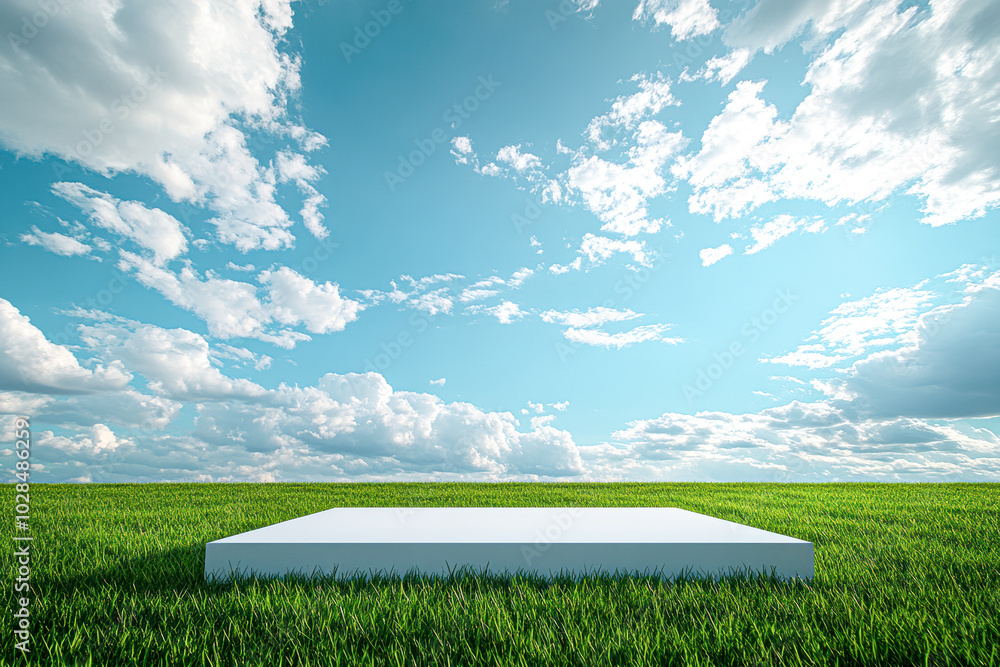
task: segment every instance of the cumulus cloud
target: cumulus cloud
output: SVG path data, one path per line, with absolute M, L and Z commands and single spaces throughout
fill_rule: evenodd
M 626 238 L 585 233 L 579 250 L 593 263 L 600 263 L 617 253 L 629 253 L 637 263 L 646 264 L 648 259 L 644 241 L 633 238 L 641 234 L 658 232 L 670 224 L 669 220 L 650 214 L 649 203 L 673 189 L 667 178 L 669 165 L 689 142 L 680 131 L 671 131 L 653 116 L 678 103 L 672 94 L 669 81 L 660 74 L 649 76 L 638 74 L 630 80 L 639 91 L 613 99 L 609 111 L 592 119 L 585 132 L 588 141 L 577 150 L 570 149 L 560 141 L 556 142 L 556 157 L 569 165 L 562 169 L 543 164 L 539 156 L 521 152 L 519 143 L 502 148 L 497 163 L 490 163 L 481 168 L 473 153 L 464 151 L 472 143 L 460 142 L 463 151 L 452 150 L 460 162 L 466 161 L 482 174 L 527 180 L 527 186 L 543 202 L 582 206 L 593 213 L 601 223 L 601 232 Z M 580 259 L 568 265 L 552 265 L 550 271 L 557 274 L 580 268 Z M 532 245 L 540 245 L 532 236 Z
M 153 262 L 160 265 L 183 254 L 187 248 L 186 230 L 180 222 L 160 209 L 152 209 L 137 201 L 121 201 L 105 193 L 99 192 L 80 183 L 60 182 L 52 185 L 52 192 L 81 209 L 95 225 L 129 240 L 151 253 Z
M 939 307 L 921 316 L 911 345 L 874 354 L 854 364 L 848 377 L 838 384 L 854 397 L 854 403 L 864 413 L 882 417 L 896 415 L 933 418 L 967 418 L 1000 416 L 1000 289 L 990 288 L 970 294 L 968 299 L 959 304 Z
M 1000 469 L 1000 439 L 991 431 L 959 424 L 942 424 L 902 417 L 882 419 L 860 419 L 826 402 L 807 403 L 796 402 L 755 413 L 700 412 L 694 415 L 667 412 L 658 418 L 634 421 L 611 437 L 620 444 L 581 448 L 586 461 L 595 471 L 631 479 L 827 481 L 873 479 L 896 481 L 995 478 Z
M 265 271 L 260 274 L 259 281 L 269 289 L 269 312 L 276 321 L 288 325 L 303 323 L 308 331 L 315 333 L 325 333 L 343 330 L 348 323 L 357 319 L 357 314 L 362 308 L 360 303 L 341 297 L 338 285 L 329 282 L 318 284 L 287 267 L 282 267 L 274 271 Z
M 757 160 L 753 150 L 771 133 L 777 113 L 775 107 L 766 105 L 758 96 L 764 85 L 763 81 L 741 81 L 728 97 L 728 102 L 722 113 L 711 120 L 701 139 L 701 147 L 698 153 L 680 157 L 671 169 L 675 175 L 688 180 L 695 191 L 688 200 L 691 211 L 698 213 L 713 213 L 717 221 L 774 199 L 774 194 L 764 185 L 750 179 L 749 175 Z
M 602 264 L 615 254 L 622 253 L 629 255 L 638 265 L 650 266 L 654 258 L 646 246 L 645 242 L 633 239 L 624 240 L 605 237 L 588 233 L 581 239 L 580 251 L 589 261 L 593 266 Z M 579 264 L 571 268 L 579 269 Z
M 977 265 L 966 265 L 957 270 L 922 281 L 912 288 L 881 289 L 871 296 L 847 301 L 835 308 L 806 342 L 789 353 L 763 361 L 813 369 L 829 368 L 836 372 L 831 378 L 813 377 L 810 384 L 844 411 L 870 418 L 906 417 L 940 419 L 975 418 L 1000 416 L 1000 343 L 1000 272 Z
M 45 395 L 34 394 L 22 391 L 0 391 L 0 414 L 15 415 L 36 414 L 38 410 L 42 408 L 53 401 L 52 397 Z
M 41 247 L 58 255 L 66 256 L 87 255 L 93 249 L 88 245 L 73 237 L 57 232 L 41 232 L 37 226 L 33 226 L 30 232 L 22 233 L 20 240 L 29 245 Z
M 633 130 L 641 120 L 659 113 L 667 106 L 680 105 L 671 92 L 670 81 L 659 74 L 652 77 L 637 74 L 630 79 L 638 85 L 639 91 L 631 95 L 621 96 L 615 99 L 609 112 L 591 119 L 586 131 L 589 140 L 600 150 L 608 150 L 616 141 L 616 134 L 622 130 Z M 610 132 L 612 136 L 605 136 Z
M 295 325 L 302 324 L 310 333 L 327 333 L 343 330 L 346 325 L 356 319 L 363 306 L 359 303 L 341 296 L 338 285 L 329 282 L 318 284 L 287 267 L 264 271 L 258 277 L 267 294 L 266 300 L 260 297 L 256 286 L 249 283 L 220 278 L 209 270 L 203 277 L 187 265 L 176 274 L 132 253 L 122 252 L 119 267 L 124 271 L 133 271 L 139 282 L 158 291 L 172 303 L 195 314 L 205 321 L 211 334 L 220 338 L 246 337 L 253 338 L 291 349 L 298 341 L 310 339 L 307 334 L 289 329 L 276 329 L 272 324 Z
M 985 0 L 934 3 L 925 9 L 899 2 L 870 3 L 857 1 L 789 3 L 765 0 L 727 29 L 726 40 L 735 47 L 771 50 L 808 28 L 814 53 L 805 80 L 810 92 L 787 121 L 777 119 L 777 110 L 761 98 L 763 82 L 740 82 L 723 111 L 703 134 L 701 152 L 680 161 L 675 173 L 690 180 L 695 192 L 688 201 L 692 212 L 712 214 L 716 219 L 737 216 L 779 197 L 817 200 L 829 205 L 884 201 L 894 193 L 915 195 L 922 203 L 923 223 L 939 225 L 980 217 L 1000 203 L 1000 174 L 994 157 L 1000 150 L 1000 134 L 994 128 L 1000 83 L 1000 17 Z
M 114 451 L 123 446 L 134 446 L 133 442 L 126 438 L 120 438 L 106 425 L 98 423 L 94 425 L 84 433 L 69 437 L 56 435 L 51 431 L 43 431 L 36 436 L 36 440 L 40 446 L 47 448 L 55 448 L 74 455 L 85 454 L 95 455 Z
M 31 156 L 54 155 L 107 175 L 130 172 L 149 177 L 162 186 L 171 199 L 209 207 L 220 240 L 243 250 L 284 247 L 293 243 L 288 217 L 275 200 L 275 169 L 261 164 L 249 149 L 246 128 L 267 134 L 276 141 L 291 140 L 307 152 L 325 143 L 323 138 L 288 119 L 288 99 L 298 91 L 300 59 L 283 51 L 283 39 L 293 20 L 288 0 L 258 2 L 253 0 L 205 4 L 181 0 L 159 3 L 94 1 L 51 15 L 45 28 L 29 40 L 19 39 L 20 19 L 39 10 L 31 0 L 13 0 L 4 15 L 3 34 L 14 35 L 0 47 L 0 89 L 19 103 L 0 108 L 0 142 L 20 154 Z
M 712 8 L 707 0 L 641 0 L 634 12 L 633 21 L 652 19 L 658 25 L 667 25 L 675 40 L 685 40 L 711 33 L 720 27 L 716 11 Z
M 256 294 L 256 287 L 248 283 L 218 278 L 209 272 L 204 279 L 193 269 L 186 267 L 176 274 L 132 253 L 122 252 L 119 268 L 124 271 L 134 271 L 136 279 L 144 285 L 158 291 L 173 304 L 192 312 L 205 321 L 211 334 L 220 338 L 243 337 L 262 337 L 270 318 Z
M 92 427 L 99 423 L 112 424 L 118 426 L 148 429 L 166 429 L 177 415 L 182 407 L 182 403 L 160 395 L 149 395 L 127 387 L 125 390 L 98 394 L 75 396 L 48 402 L 44 407 L 29 412 L 42 422 L 63 426 L 74 426 Z
M 394 391 L 379 374 L 329 374 L 321 378 L 317 386 L 303 389 L 283 387 L 258 405 L 233 402 L 206 404 L 199 411 L 196 435 L 211 443 L 240 443 L 250 451 L 303 450 L 313 454 L 358 458 L 370 463 L 370 469 L 398 472 L 453 472 L 498 475 L 579 475 L 583 470 L 577 449 L 569 434 L 545 424 L 536 424 L 528 431 L 519 431 L 511 413 L 486 413 L 467 403 L 446 403 L 431 394 Z
M 699 254 L 703 266 L 709 266 L 732 254 L 733 250 L 731 246 L 727 244 L 724 244 L 715 248 L 705 248 L 700 251 Z
M 113 360 L 106 365 L 92 364 L 85 368 L 68 348 L 52 342 L 8 301 L 0 297 L 0 389 L 26 392 L 58 394 L 81 394 L 119 390 L 126 386 L 132 378 L 119 361 Z
M 582 263 L 581 257 L 578 257 L 570 263 L 565 265 L 555 264 L 550 265 L 548 269 L 551 274 L 556 275 L 561 275 L 572 271 L 576 271 L 580 270 Z M 611 252 L 607 254 L 610 256 Z
M 108 323 L 80 326 L 80 335 L 85 344 L 103 356 L 143 375 L 154 392 L 176 400 L 188 401 L 259 397 L 265 393 L 262 387 L 247 380 L 229 378 L 212 365 L 209 344 L 202 336 L 184 329 L 166 329 L 146 324 L 138 324 L 131 327 Z
M 680 132 L 669 132 L 662 123 L 649 119 L 639 124 L 634 136 L 634 144 L 628 153 L 628 159 L 624 163 L 607 160 L 597 155 L 586 156 L 581 153 L 576 156 L 574 165 L 566 172 L 566 184 L 571 192 L 578 194 L 585 206 L 603 222 L 602 230 L 632 237 L 641 232 L 656 233 L 667 223 L 663 220 L 649 217 L 647 206 L 649 200 L 666 192 L 667 184 L 662 174 L 667 164 L 688 143 Z
M 497 154 L 497 161 L 506 164 L 516 172 L 521 173 L 539 169 L 541 166 L 541 161 L 537 156 L 530 153 L 521 152 L 521 144 L 506 146 L 500 149 Z

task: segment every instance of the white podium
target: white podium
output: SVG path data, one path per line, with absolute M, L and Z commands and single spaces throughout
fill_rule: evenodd
M 205 578 L 225 581 L 237 574 L 279 578 L 292 573 L 309 576 L 368 576 L 375 573 L 403 575 L 413 570 L 425 575 L 443 575 L 463 568 L 494 573 L 526 572 L 549 576 L 558 574 L 627 573 L 650 574 L 670 578 L 681 574 L 714 577 L 742 572 L 772 574 L 782 578 L 811 579 L 814 574 L 813 543 L 676 508 L 440 508 L 335 508 L 210 542 L 205 547 Z

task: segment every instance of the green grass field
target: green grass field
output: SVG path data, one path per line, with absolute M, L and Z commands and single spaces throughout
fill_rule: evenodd
M 469 665 L 492 664 L 529 665 L 694 665 L 855 664 L 878 665 L 1000 665 L 1000 485 L 544 484 L 451 484 L 33 485 L 31 489 L 32 583 L 31 647 L 33 664 L 149 665 Z M 645 577 L 599 577 L 550 581 L 531 577 L 388 578 L 371 581 L 248 581 L 233 585 L 208 585 L 202 581 L 204 542 L 336 506 L 677 506 L 814 542 L 817 577 L 809 584 L 757 579 L 665 582 Z M 21 662 L 13 648 L 14 576 L 6 582 L 7 630 L 1 664 Z M 14 487 L 6 484 L 3 499 L 10 517 L 14 510 Z M 3 571 L 14 573 L 13 548 L 3 548 Z M 1 537 L 11 546 L 12 520 L 7 520 Z

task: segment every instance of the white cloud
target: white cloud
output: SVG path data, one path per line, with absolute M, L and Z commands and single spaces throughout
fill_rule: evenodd
M 388 292 L 373 290 L 365 290 L 360 292 L 374 304 L 387 301 L 426 312 L 430 315 L 450 314 L 455 303 L 460 297 L 452 292 L 457 282 L 465 278 L 463 275 L 449 273 L 426 276 L 417 280 L 408 275 L 401 276 L 399 280 L 390 282 L 392 290 Z M 495 284 L 492 280 L 488 283 L 480 281 L 478 290 L 487 284 Z M 465 295 L 473 301 L 475 296 L 471 292 Z M 408 283 L 408 288 L 402 283 Z
M 873 349 L 888 346 L 901 346 L 913 342 L 919 316 L 931 306 L 933 293 L 928 290 L 913 288 L 894 288 L 887 290 L 881 290 L 868 297 L 843 303 L 834 309 L 805 343 L 791 353 L 763 360 L 772 363 L 803 366 L 815 369 L 831 366 L 843 360 L 861 355 Z
M 299 462 L 315 457 L 331 468 L 324 476 L 336 475 L 333 465 L 351 470 L 351 476 L 391 476 L 405 471 L 415 475 L 438 472 L 489 475 L 503 477 L 514 475 L 573 476 L 584 472 L 577 448 L 568 433 L 544 424 L 533 424 L 529 432 L 518 431 L 516 421 L 511 413 L 486 413 L 467 403 L 445 403 L 431 394 L 394 391 L 379 374 L 324 375 L 316 387 L 300 388 L 283 387 L 258 404 L 231 401 L 203 405 L 199 412 L 196 435 L 209 443 L 223 445 L 238 443 L 247 450 L 261 453 L 297 451 Z
M 497 160 L 510 166 L 515 172 L 522 173 L 539 169 L 541 166 L 541 161 L 537 156 L 530 153 L 522 153 L 520 150 L 522 144 L 505 146 L 499 150 L 497 156 Z
M 262 166 L 249 149 L 242 125 L 278 140 L 291 139 L 307 151 L 322 145 L 324 139 L 288 119 L 287 101 L 299 89 L 299 58 L 279 50 L 292 19 L 290 3 L 284 0 L 240 1 L 206 4 L 177 0 L 162 3 L 122 5 L 112 0 L 96 0 L 52 15 L 38 36 L 30 40 L 9 40 L 12 46 L 0 53 L 0 88 L 19 104 L 0 107 L 0 141 L 17 153 L 34 157 L 47 154 L 69 160 L 106 175 L 130 172 L 151 178 L 165 189 L 171 199 L 209 207 L 221 241 L 245 250 L 291 245 L 290 219 L 275 201 L 273 168 Z M 13 22 L 39 9 L 32 0 L 14 0 L 6 15 Z M 17 36 L 20 23 L 2 31 Z
M 641 325 L 625 332 L 609 333 L 600 328 L 606 324 L 634 320 L 644 316 L 629 309 L 619 310 L 601 306 L 592 308 L 584 312 L 574 310 L 562 312 L 551 310 L 542 312 L 540 316 L 543 321 L 568 327 L 563 332 L 564 337 L 574 343 L 596 346 L 623 348 L 636 343 L 657 340 L 672 344 L 683 342 L 678 338 L 670 338 L 663 335 L 670 327 L 662 324 Z
M 496 317 L 501 324 L 510 324 L 514 321 L 523 318 L 525 314 L 517 304 L 506 300 L 496 306 L 488 307 L 479 305 L 477 306 L 470 306 L 467 310 L 473 313 L 483 313 Z
M 267 355 L 257 355 L 250 350 L 245 348 L 220 343 L 215 345 L 210 354 L 213 359 L 220 360 L 227 360 L 232 361 L 239 365 L 250 365 L 256 370 L 265 370 L 270 368 L 273 359 Z
M 4 414 L 15 415 L 32 415 L 37 414 L 40 409 L 52 402 L 53 398 L 49 396 L 30 393 L 19 391 L 0 391 L 0 415 Z
M 363 307 L 357 302 L 342 297 L 339 292 L 339 285 L 328 282 L 320 285 L 285 266 L 273 271 L 263 271 L 259 277 L 261 284 L 268 287 L 270 301 L 267 308 L 275 320 L 287 325 L 303 323 L 308 331 L 319 334 L 344 330 L 347 323 L 357 320 L 357 314 Z
M 263 338 L 270 316 L 256 294 L 256 287 L 247 283 L 214 277 L 210 271 L 203 280 L 193 269 L 186 267 L 176 274 L 131 253 L 122 252 L 119 268 L 124 271 L 134 271 L 138 282 L 158 291 L 173 304 L 192 312 L 205 321 L 211 334 L 220 338 L 243 337 Z
M 247 380 L 228 378 L 212 365 L 209 344 L 202 336 L 184 329 L 165 329 L 151 325 L 139 324 L 130 327 L 114 324 L 100 323 L 80 326 L 81 339 L 90 347 L 110 361 L 121 364 L 143 375 L 154 392 L 178 400 L 189 401 L 260 397 L 265 393 L 263 388 Z
M 732 254 L 733 250 L 731 246 L 727 244 L 724 244 L 716 248 L 705 248 L 700 251 L 699 254 L 703 266 L 709 266 Z
M 819 218 L 804 219 L 784 214 L 777 216 L 766 223 L 753 225 L 749 232 L 755 244 L 746 248 L 745 254 L 749 255 L 754 254 L 772 245 L 778 240 L 798 230 L 813 233 L 819 233 L 825 230 L 825 223 Z
M 728 103 L 721 114 L 713 118 L 702 137 L 700 150 L 697 154 L 679 157 L 672 169 L 674 174 L 689 181 L 695 191 L 688 200 L 691 211 L 698 213 L 713 213 L 716 219 L 735 215 L 775 198 L 774 194 L 763 184 L 748 179 L 751 168 L 757 166 L 754 149 L 772 133 L 777 112 L 775 107 L 766 105 L 758 96 L 765 82 L 741 81 L 728 97 Z
M 230 261 L 226 265 L 227 269 L 240 272 L 252 272 L 256 270 L 255 266 L 251 264 L 240 265 Z
M 1000 469 L 1000 438 L 986 429 L 903 418 L 879 419 L 854 419 L 847 412 L 823 402 L 809 403 L 795 402 L 749 414 L 701 412 L 694 415 L 667 413 L 658 418 L 631 422 L 627 428 L 614 433 L 612 438 L 625 446 L 581 447 L 582 453 L 593 473 L 628 479 L 786 481 L 835 481 L 879 479 L 897 481 L 995 479 Z
M 566 265 L 555 264 L 549 265 L 548 271 L 554 275 L 561 275 L 572 271 L 576 271 L 580 270 L 582 261 L 579 256 L 570 263 Z
M 430 381 L 430 385 L 435 386 L 444 386 L 446 383 L 446 378 L 443 377 L 436 380 L 432 380 Z
M 569 166 L 551 176 L 544 175 L 552 168 L 535 155 L 520 152 L 520 144 L 505 146 L 497 160 L 503 165 L 513 164 L 518 168 L 509 168 L 493 163 L 480 167 L 472 153 L 452 151 L 461 161 L 468 155 L 473 168 L 481 174 L 527 179 L 529 189 L 545 203 L 581 204 L 601 221 L 601 232 L 633 237 L 643 233 L 656 233 L 670 224 L 669 220 L 651 215 L 649 209 L 650 201 L 670 191 L 673 185 L 666 180 L 668 165 L 686 145 L 688 141 L 680 131 L 672 132 L 660 121 L 651 118 L 668 106 L 678 104 L 671 92 L 669 81 L 659 74 L 652 76 L 637 74 L 631 80 L 639 90 L 631 95 L 623 95 L 614 100 L 609 111 L 592 119 L 585 133 L 589 141 L 577 150 L 570 149 L 560 141 L 555 142 L 558 160 L 569 160 Z M 615 253 L 628 252 L 639 264 L 646 264 L 648 259 L 643 241 L 630 239 L 620 240 L 587 232 L 582 241 L 581 252 L 594 263 L 603 262 Z M 579 269 L 581 259 L 577 258 L 572 264 L 549 266 L 550 273 L 558 274 Z M 541 247 L 538 239 L 533 235 L 530 240 L 532 247 Z
M 40 246 L 53 253 L 64 256 L 88 255 L 93 249 L 86 244 L 72 237 L 56 232 L 41 232 L 37 226 L 33 226 L 30 232 L 23 233 L 20 238 L 22 242 L 35 246 Z
M 642 317 L 641 313 L 636 313 L 630 309 L 620 310 L 600 306 L 591 308 L 584 312 L 578 310 L 561 312 L 553 310 L 545 311 L 539 315 L 544 322 L 560 324 L 575 328 L 600 326 L 610 322 L 619 322 L 631 320 Z
M 499 294 L 499 290 L 477 289 L 470 287 L 464 289 L 458 299 L 464 303 L 483 300 L 495 296 Z
M 47 402 L 45 407 L 31 412 L 40 422 L 65 426 L 78 426 L 91 427 L 99 423 L 112 424 L 119 426 L 147 429 L 165 429 L 177 415 L 181 408 L 181 403 L 162 396 L 144 394 L 129 387 L 121 391 L 75 396 Z
M 424 293 L 414 295 L 409 299 L 409 303 L 413 308 L 427 312 L 431 316 L 439 314 L 450 314 L 454 305 L 455 298 L 450 293 L 447 288 L 439 288 L 439 289 Z
M 451 153 L 456 159 L 456 164 L 470 164 L 470 162 L 475 161 L 475 157 L 469 137 L 465 136 L 458 136 L 453 138 L 451 142 L 452 148 Z
M 55 448 L 76 455 L 84 453 L 89 454 L 99 454 L 107 452 L 112 452 L 123 446 L 135 446 L 131 440 L 120 438 L 106 425 L 97 422 L 88 430 L 85 435 L 81 434 L 71 437 L 60 436 L 54 435 L 52 431 L 43 431 L 35 437 L 40 446 L 48 448 Z
M 249 283 L 219 278 L 210 271 L 202 277 L 187 265 L 175 274 L 131 253 L 122 252 L 119 267 L 124 271 L 134 271 L 138 282 L 158 291 L 174 304 L 197 315 L 206 322 L 211 335 L 221 338 L 245 337 L 258 339 L 291 349 L 298 341 L 310 339 L 307 334 L 288 329 L 275 329 L 271 323 L 290 325 L 302 324 L 310 333 L 326 333 L 344 330 L 345 325 L 355 320 L 363 307 L 360 303 L 340 296 L 338 285 L 329 282 L 318 284 L 287 267 L 262 272 L 258 280 L 266 289 L 268 300 L 261 300 L 257 293 L 257 287 Z
M 315 238 L 321 239 L 328 236 L 328 231 L 323 224 L 323 217 L 318 208 L 326 204 L 326 197 L 319 193 L 312 184 L 326 173 L 323 168 L 307 164 L 304 155 L 286 150 L 278 153 L 276 159 L 276 164 L 281 182 L 294 182 L 300 191 L 305 197 L 300 214 L 307 229 Z
M 523 267 L 514 272 L 508 280 L 507 285 L 513 289 L 517 289 L 529 278 L 534 274 L 534 269 Z
M 479 301 L 496 295 L 500 293 L 499 287 L 505 285 L 505 281 L 497 276 L 490 276 L 492 277 L 477 282 L 463 289 L 459 296 L 459 300 L 464 303 L 475 301 Z
M 708 0 L 641 0 L 634 12 L 633 20 L 644 20 L 652 18 L 657 25 L 666 24 L 670 28 L 673 38 L 677 40 L 684 40 L 708 34 L 720 27 L 716 12 L 709 4 Z
M 667 331 L 668 327 L 661 324 L 653 324 L 649 325 L 643 325 L 627 331 L 614 333 L 609 333 L 599 329 L 583 329 L 569 328 L 564 331 L 564 337 L 573 342 L 593 346 L 614 347 L 618 349 L 637 343 L 657 340 L 673 344 L 679 343 L 682 339 L 665 337 L 663 334 Z
M 914 287 L 880 290 L 868 297 L 847 301 L 834 309 L 807 341 L 790 353 L 764 361 L 814 369 L 832 368 L 833 378 L 812 377 L 811 387 L 827 396 L 832 403 L 849 414 L 881 419 L 904 417 L 947 419 L 1000 417 L 1000 349 L 995 336 L 1000 327 L 1000 272 L 983 266 L 965 265 L 959 269 L 921 282 Z
M 853 365 L 846 379 L 835 383 L 854 398 L 853 403 L 865 414 L 879 417 L 902 416 L 944 418 L 998 417 L 1000 411 L 1000 289 L 992 287 L 973 293 L 960 304 L 940 307 L 922 315 L 908 346 L 873 354 Z
M 624 163 L 611 162 L 595 155 L 584 157 L 582 153 L 576 156 L 575 163 L 566 173 L 566 184 L 570 191 L 578 194 L 586 205 L 603 223 L 601 230 L 632 237 L 641 232 L 655 233 L 668 223 L 661 219 L 650 219 L 647 208 L 648 201 L 664 193 L 668 187 L 662 173 L 667 163 L 686 145 L 687 141 L 680 132 L 669 132 L 663 124 L 657 121 L 648 120 L 640 123 L 634 135 L 634 143 L 628 152 L 628 160 Z
M 611 111 L 603 115 L 593 118 L 587 126 L 587 137 L 600 150 L 607 150 L 617 141 L 613 136 L 606 138 L 605 134 L 610 131 L 616 133 L 622 130 L 633 130 L 645 118 L 658 114 L 667 106 L 680 104 L 673 96 L 670 89 L 670 81 L 659 74 L 653 78 L 638 74 L 630 80 L 638 84 L 639 92 L 626 96 L 620 96 L 613 102 Z
M 632 239 L 624 240 L 613 239 L 588 233 L 583 236 L 579 252 L 585 254 L 592 265 L 600 265 L 613 255 L 619 253 L 624 253 L 630 255 L 634 261 L 643 266 L 651 266 L 653 259 L 645 245 L 645 242 Z
M 688 74 L 686 70 L 678 77 L 682 81 L 690 81 L 700 79 L 708 81 L 717 81 L 724 85 L 728 84 L 750 61 L 752 53 L 749 49 L 737 48 L 722 56 L 713 57 L 707 61 L 703 69 L 692 75 Z
M 95 225 L 129 240 L 151 253 L 154 264 L 161 265 L 185 253 L 187 249 L 186 229 L 180 222 L 160 209 L 151 209 L 136 201 L 121 201 L 105 193 L 99 192 L 80 183 L 60 182 L 52 186 L 52 192 L 81 209 Z
M 696 190 L 689 201 L 692 212 L 712 213 L 717 219 L 736 216 L 778 197 L 817 200 L 831 206 L 843 203 L 881 202 L 894 193 L 914 195 L 922 201 L 923 223 L 939 225 L 980 217 L 1000 203 L 1000 176 L 994 157 L 1000 150 L 1000 135 L 994 130 L 1000 77 L 1000 34 L 988 0 L 962 0 L 952 3 L 933 3 L 925 9 L 895 1 L 875 4 L 850 0 L 832 3 L 807 1 L 789 9 L 788 3 L 766 0 L 727 30 L 727 41 L 736 47 L 773 49 L 809 26 L 813 56 L 805 80 L 810 92 L 786 122 L 777 120 L 775 108 L 759 98 L 763 82 L 741 82 L 726 108 L 706 129 L 701 153 L 682 162 L 678 174 L 687 176 Z
M 802 32 L 805 27 L 810 24 L 814 33 L 821 36 L 826 36 L 843 27 L 851 20 L 873 4 L 870 0 L 802 0 L 792 3 L 775 0 L 759 0 L 750 10 L 727 26 L 724 40 L 729 44 L 755 50 L 761 49 L 769 53 Z
M 119 361 L 112 361 L 105 366 L 91 363 L 92 368 L 83 367 L 72 352 L 65 347 L 52 342 L 8 301 L 0 297 L 0 390 L 8 390 L 38 393 L 65 394 L 80 394 L 118 390 L 126 386 L 132 378 Z

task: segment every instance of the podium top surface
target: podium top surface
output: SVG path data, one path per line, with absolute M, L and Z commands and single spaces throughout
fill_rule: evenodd
M 532 544 L 540 542 L 645 544 L 662 543 L 789 544 L 806 542 L 791 537 L 677 508 L 583 508 L 575 507 L 477 508 L 435 507 L 431 508 L 335 508 L 217 540 L 210 544 L 278 544 L 336 543 L 349 544 L 401 543 L 503 543 Z

